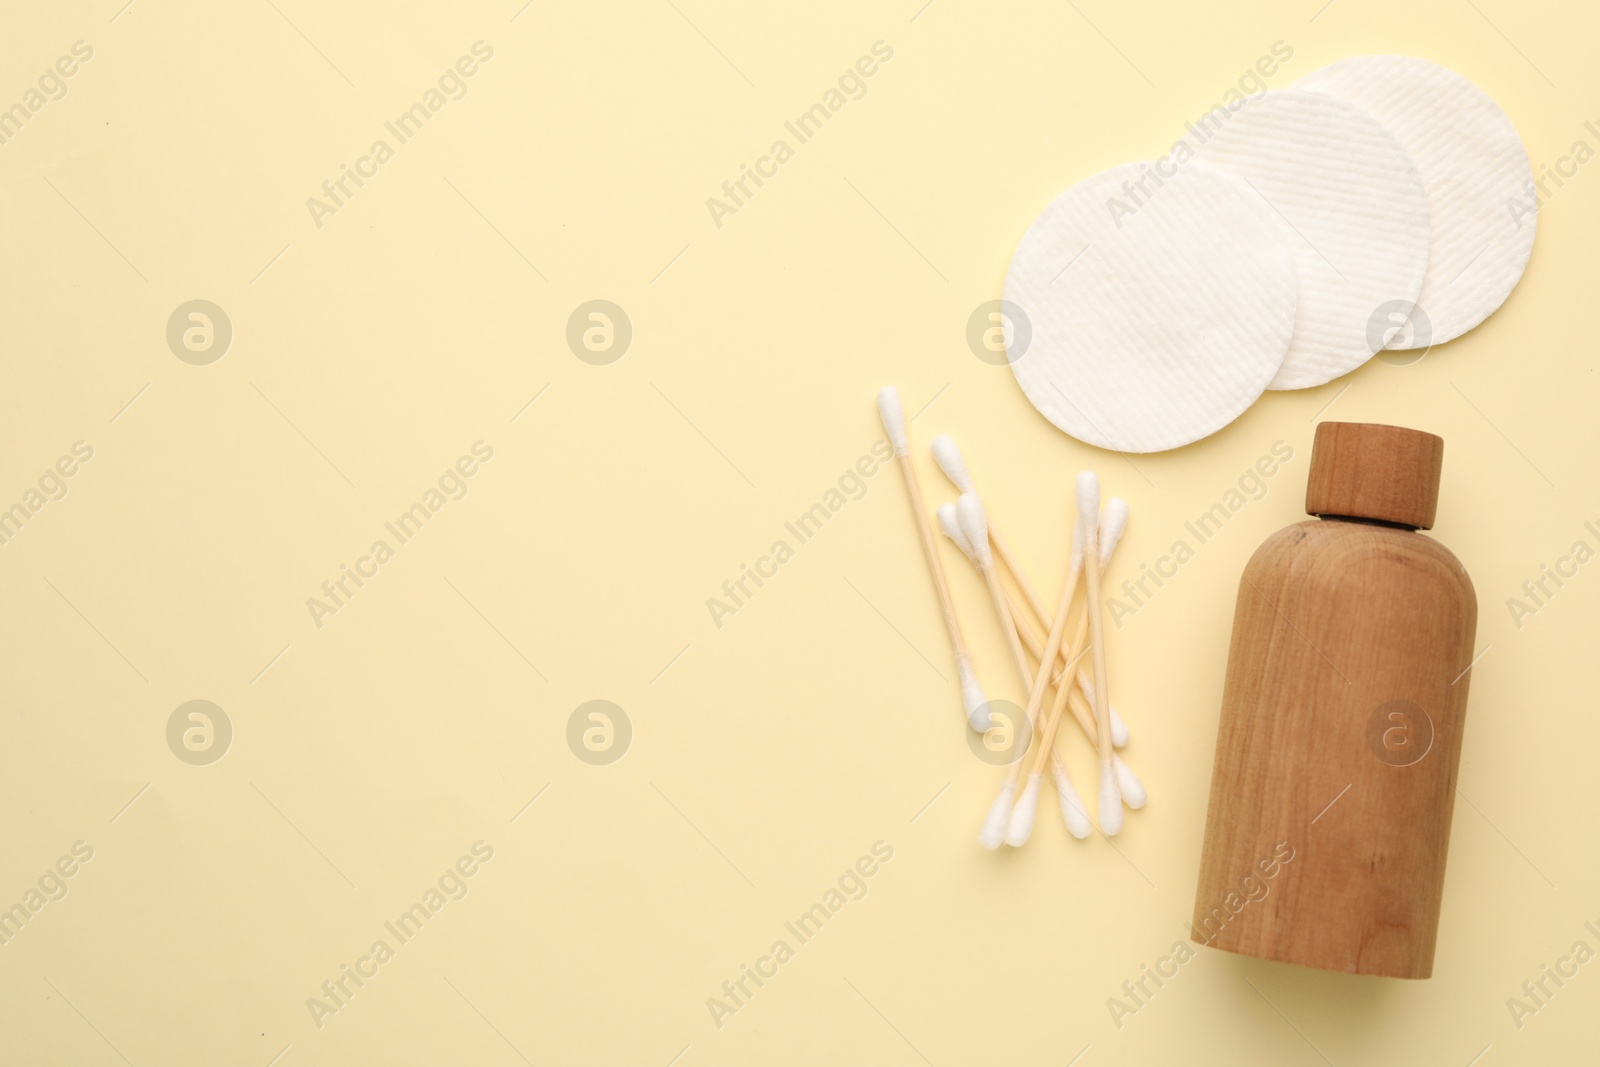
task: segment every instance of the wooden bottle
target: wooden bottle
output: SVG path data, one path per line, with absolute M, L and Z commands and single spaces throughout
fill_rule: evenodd
M 1202 944 L 1251 956 L 1358 974 L 1426 979 L 1432 970 L 1477 614 L 1472 582 L 1457 559 L 1439 543 L 1414 531 L 1431 528 L 1435 515 L 1444 442 L 1432 434 L 1386 425 L 1324 422 L 1316 428 L 1305 510 L 1319 518 L 1290 526 L 1269 537 L 1245 567 L 1236 604 L 1192 934 Z

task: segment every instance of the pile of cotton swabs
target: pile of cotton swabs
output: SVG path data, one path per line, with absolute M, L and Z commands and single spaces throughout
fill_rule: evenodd
M 1127 744 L 1128 730 L 1109 702 L 1099 582 L 1129 519 L 1126 502 L 1112 497 L 1102 514 L 1098 477 L 1087 470 L 1076 481 L 1078 516 L 1072 534 L 1067 577 L 1053 615 L 1039 599 L 986 511 L 959 449 L 947 435 L 931 442 L 936 462 L 961 494 L 956 504 L 942 504 L 936 512 L 942 531 L 981 572 L 1028 700 L 1020 722 L 995 722 L 994 708 L 979 683 L 956 616 L 917 475 L 909 457 L 907 428 L 897 389 L 887 386 L 878 395 L 879 411 L 903 473 L 922 544 L 951 643 L 969 726 L 983 733 L 995 730 L 1030 741 L 1016 744 L 1001 787 L 978 837 L 986 849 L 1025 844 L 1032 832 L 1045 765 L 1048 761 L 1068 831 L 1081 840 L 1091 833 L 1090 817 L 1054 744 L 1063 713 L 1068 707 L 1099 759 L 1098 825 L 1103 835 L 1115 835 L 1122 827 L 1124 805 L 1137 810 L 1148 799 L 1142 783 L 1114 750 Z M 1086 591 L 1071 643 L 1063 641 L 1081 575 Z M 997 558 L 1021 593 L 1021 603 L 1002 585 Z M 1047 712 L 1043 705 L 1053 685 L 1056 692 Z M 1034 624 L 1049 630 L 1042 640 Z

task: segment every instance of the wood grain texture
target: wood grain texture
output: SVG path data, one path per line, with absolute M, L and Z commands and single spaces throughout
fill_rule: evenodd
M 1453 554 L 1428 536 L 1392 527 L 1338 520 L 1315 520 L 1290 526 L 1270 537 L 1249 561 L 1239 586 L 1192 935 L 1201 944 L 1258 957 L 1347 972 L 1414 979 L 1431 975 L 1476 625 L 1476 599 L 1470 579 Z
M 1306 506 L 1307 514 L 1371 518 L 1429 530 L 1435 520 L 1444 444 L 1442 438 L 1427 432 L 1384 424 L 1324 422 L 1317 426 L 1313 451 L 1314 457 L 1307 485 Z
M 951 646 L 958 663 L 969 656 L 959 621 L 954 608 L 938 548 L 927 517 L 928 513 L 915 467 L 906 453 L 897 453 L 924 556 L 934 587 Z

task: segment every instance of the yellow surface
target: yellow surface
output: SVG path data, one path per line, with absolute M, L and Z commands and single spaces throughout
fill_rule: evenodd
M 1013 244 L 1047 200 L 1083 175 L 1161 152 L 1280 40 L 1293 49 L 1273 87 L 1345 55 L 1392 50 L 1439 60 L 1485 86 L 1518 124 L 1537 167 L 1599 142 L 1592 7 L 1479 0 L 1218 5 L 743 5 L 657 0 L 629 5 L 135 1 L 12 3 L 0 39 L 0 107 L 19 102 L 78 40 L 93 51 L 0 149 L 5 340 L 0 507 L 22 502 L 77 441 L 93 452 L 0 550 L 3 786 L 0 902 L 41 905 L 0 950 L 0 1061 L 11 1064 L 979 1063 L 1557 1064 L 1590 1060 L 1600 981 L 1589 963 L 1518 1027 L 1506 1002 L 1600 925 L 1593 654 L 1600 565 L 1589 564 L 1519 628 L 1505 602 L 1580 539 L 1600 548 L 1592 294 L 1600 177 L 1582 168 L 1545 204 L 1531 269 L 1506 307 L 1478 330 L 1406 367 L 1378 361 L 1326 388 L 1265 398 L 1222 434 L 1176 453 L 1126 460 L 1069 441 L 1028 407 L 1007 370 L 976 360 L 963 338 L 969 313 L 998 292 Z M 1437 535 L 1466 562 L 1481 596 L 1479 642 L 1435 978 L 1411 984 L 1325 974 L 1201 951 L 1119 1027 L 1107 1002 L 1183 938 L 1195 881 L 1234 588 L 1242 563 L 1266 533 L 1298 519 L 1314 420 L 1321 414 L 1425 427 L 1448 441 Z M 1151 801 L 1116 841 L 1068 841 L 1048 793 L 1032 845 L 994 856 L 973 843 L 999 775 L 968 752 L 944 637 L 895 469 L 877 470 L 805 545 L 785 532 L 881 438 L 872 395 L 886 381 L 903 387 L 929 502 L 950 498 L 924 447 L 936 431 L 955 434 L 1007 535 L 1052 601 L 1062 576 L 1069 476 L 1091 465 L 1134 512 L 1112 585 L 1152 562 L 1279 440 L 1294 458 L 1113 637 L 1109 665 Z M 955 598 L 994 695 L 1018 694 L 980 582 L 947 551 Z M 567 349 L 568 316 L 594 298 L 624 307 L 634 335 L 621 361 L 591 366 Z M 168 317 L 196 298 L 224 308 L 234 335 L 221 360 L 192 366 L 167 347 Z M 592 698 L 626 710 L 632 746 L 611 765 L 582 763 L 566 743 L 569 716 Z M 168 749 L 168 719 L 191 699 L 222 707 L 234 733 L 223 759 L 194 766 Z M 881 40 L 893 55 L 807 144 L 784 131 Z M 794 554 L 719 628 L 706 603 L 783 538 Z M 705 203 L 782 138 L 794 153 L 718 227 Z M 719 1027 L 706 1003 L 782 939 L 794 954 Z M 446 83 L 437 112 L 403 145 L 385 130 L 481 41 L 493 56 Z M 841 880 L 855 895 L 805 944 L 785 929 Z M 307 608 L 345 564 L 377 572 L 330 614 Z M 403 545 L 385 528 L 445 478 L 440 509 Z M 373 974 L 331 1013 L 307 1007 L 349 965 Z M 385 927 L 443 884 L 438 911 L 404 944 Z M 331 212 L 306 201 L 358 164 L 371 175 Z M 1089 782 L 1087 746 L 1066 735 L 1072 769 Z

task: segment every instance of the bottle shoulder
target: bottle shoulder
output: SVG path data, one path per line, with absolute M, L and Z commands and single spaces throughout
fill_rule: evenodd
M 1370 567 L 1399 565 L 1408 569 L 1427 573 L 1456 587 L 1467 601 L 1476 604 L 1475 590 L 1469 575 L 1459 559 L 1442 543 L 1423 533 L 1382 525 L 1342 520 L 1310 519 L 1284 528 L 1269 536 L 1254 553 L 1245 569 L 1245 577 L 1256 582 L 1288 579 L 1296 574 L 1303 579 L 1343 581 Z

